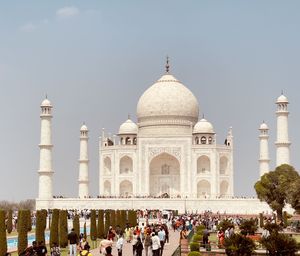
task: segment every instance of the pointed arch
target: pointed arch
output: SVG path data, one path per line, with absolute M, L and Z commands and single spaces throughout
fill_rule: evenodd
M 119 169 L 120 174 L 128 174 L 133 172 L 133 161 L 131 157 L 127 156 L 123 156 L 120 160 L 120 171 Z
M 124 197 L 131 196 L 132 196 L 133 192 L 133 185 L 131 181 L 125 180 L 121 182 L 119 186 L 120 196 L 126 196 Z
M 205 180 L 200 180 L 197 184 L 197 197 L 200 198 L 198 197 L 203 197 L 210 196 L 211 194 L 211 185 L 209 181 Z
M 228 195 L 229 183 L 227 181 L 223 180 L 220 184 L 220 196 L 224 196 Z
M 111 195 L 111 185 L 110 181 L 106 180 L 104 183 L 104 195 L 107 196 Z
M 111 161 L 110 157 L 106 156 L 104 159 L 104 174 L 110 174 L 111 172 Z
M 197 160 L 197 174 L 206 173 L 210 172 L 210 158 L 208 156 L 204 155 L 200 156 Z

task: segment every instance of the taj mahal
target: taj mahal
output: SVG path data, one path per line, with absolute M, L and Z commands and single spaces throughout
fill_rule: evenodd
M 229 126 L 227 136 L 218 141 L 213 125 L 203 117 L 199 119 L 200 113 L 198 101 L 192 92 L 169 71 L 169 64 L 167 59 L 165 74 L 144 92 L 138 100 L 136 112 L 137 124 L 130 117 L 120 125 L 117 135 L 109 136 L 103 128 L 99 143 L 99 196 L 93 199 L 89 193 L 89 186 L 88 127 L 84 124 L 80 129 L 78 192 L 73 198 L 53 198 L 53 184 L 54 172 L 52 168 L 52 103 L 46 98 L 41 105 L 41 128 L 39 182 L 39 192 L 35 208 L 90 209 L 176 209 L 182 212 L 187 211 L 202 211 L 206 210 L 219 211 L 230 213 L 255 213 L 271 211 L 268 205 L 254 198 L 234 198 L 234 146 L 233 129 Z M 290 164 L 290 143 L 288 135 L 288 100 L 283 94 L 276 100 L 277 110 L 277 140 L 275 144 L 277 151 L 276 166 L 285 163 Z M 260 145 L 259 166 L 260 176 L 269 171 L 269 128 L 265 122 L 259 128 L 259 139 Z

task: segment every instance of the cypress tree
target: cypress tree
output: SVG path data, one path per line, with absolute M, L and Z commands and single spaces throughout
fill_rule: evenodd
M 115 230 L 116 226 L 116 214 L 115 210 L 110 210 L 110 226 L 112 226 Z
M 123 230 L 126 228 L 126 224 L 128 223 L 127 218 L 127 211 L 125 210 L 121 210 L 121 225 L 120 225 Z
M 260 213 L 259 216 L 259 226 L 262 228 L 264 226 L 264 222 L 263 213 Z
M 4 210 L 0 210 L 0 255 L 3 256 L 7 253 L 7 246 L 6 229 L 5 221 L 6 217 L 6 212 Z
M 116 227 L 118 224 L 121 228 L 121 211 L 120 210 L 116 210 Z
M 90 237 L 92 241 L 96 241 L 97 239 L 97 232 L 96 217 L 96 212 L 95 210 L 91 210 L 90 223 Z
M 26 213 L 24 217 L 24 212 L 23 210 L 19 210 L 18 215 L 18 227 L 17 225 L 18 233 L 18 254 L 21 254 L 27 248 L 28 240 L 27 235 L 28 225 L 26 217 Z
M 74 230 L 78 237 L 80 236 L 80 226 L 79 215 L 77 214 L 76 213 L 73 219 L 73 226 Z
M 84 226 L 84 237 L 86 240 L 87 236 L 86 223 L 85 221 Z
M 60 210 L 59 213 L 59 244 L 61 248 L 66 248 L 66 247 L 68 244 L 68 226 L 67 211 L 65 210 Z
M 135 210 L 129 210 L 128 213 L 128 221 L 130 226 L 136 226 L 137 224 L 137 215 Z
M 107 235 L 108 233 L 109 228 L 111 224 L 110 214 L 110 210 L 106 210 L 105 213 L 105 219 L 104 230 L 104 234 Z
M 27 220 L 27 230 L 29 233 L 32 229 L 32 224 L 31 215 L 31 211 L 29 210 L 25 210 L 25 212 Z
M 12 221 L 12 210 L 9 210 L 8 212 L 7 227 L 7 233 L 9 234 L 11 233 L 13 228 Z
M 51 247 L 53 243 L 59 244 L 59 234 L 58 230 L 59 224 L 59 212 L 61 212 L 57 209 L 54 209 L 52 212 L 52 217 L 50 231 L 50 245 Z
M 98 210 L 98 233 L 97 231 L 98 235 L 98 238 L 103 238 L 104 236 L 104 211 L 102 210 Z
M 38 210 L 36 214 L 36 241 L 39 242 L 43 241 L 45 244 L 45 231 L 47 223 L 47 210 L 43 209 L 44 210 Z M 27 229 L 28 227 L 28 215 L 26 216 L 27 220 Z

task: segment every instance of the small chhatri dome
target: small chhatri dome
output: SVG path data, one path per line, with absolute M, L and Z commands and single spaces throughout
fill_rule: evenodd
M 50 101 L 46 98 L 42 101 L 41 106 L 42 107 L 52 107 L 52 105 Z
M 80 129 L 80 131 L 88 131 L 88 127 L 84 124 L 83 124 Z
M 268 126 L 264 121 L 260 126 L 259 130 L 269 130 Z
M 277 98 L 277 103 L 288 103 L 288 98 L 284 95 L 283 94 L 281 95 Z
M 205 133 L 206 134 L 213 134 L 215 133 L 213 127 L 213 125 L 205 119 L 204 118 L 202 119 L 195 124 L 197 125 L 195 125 L 193 130 L 193 134 Z
M 126 134 L 137 134 L 138 130 L 138 127 L 132 120 L 128 118 L 123 124 L 122 123 L 119 129 L 119 133 L 118 133 L 119 135 Z

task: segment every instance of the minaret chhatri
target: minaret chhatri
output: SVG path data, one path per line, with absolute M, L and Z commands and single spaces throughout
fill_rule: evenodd
M 80 132 L 80 147 L 79 168 L 79 177 L 78 181 L 79 185 L 79 198 L 88 198 L 89 196 L 89 187 L 88 166 L 88 161 L 89 163 L 88 156 L 88 129 L 87 127 L 84 123 L 81 127 Z
M 52 147 L 53 147 L 51 139 L 51 128 L 52 110 L 52 106 L 50 101 L 46 98 L 41 104 L 41 112 L 40 116 L 41 120 L 41 135 L 39 147 L 40 149 L 40 164 L 38 173 L 39 175 L 39 186 L 38 199 L 53 199 L 52 184 L 52 178 L 53 174 L 52 165 Z
M 288 109 L 288 105 L 289 103 L 287 97 L 283 95 L 283 92 L 282 95 L 276 100 L 277 108 L 276 114 L 277 116 L 277 140 L 275 143 L 276 147 L 277 147 L 276 166 L 279 166 L 283 164 L 290 164 L 290 146 L 291 144 L 289 140 L 288 131 L 288 116 L 289 114 Z
M 266 123 L 264 121 L 259 128 L 260 133 L 259 137 L 260 143 L 260 151 L 259 162 L 260 176 L 262 176 L 266 173 L 270 171 L 270 167 L 269 165 L 270 161 L 269 156 L 269 149 L 268 145 L 269 133 L 268 135 L 269 129 Z

